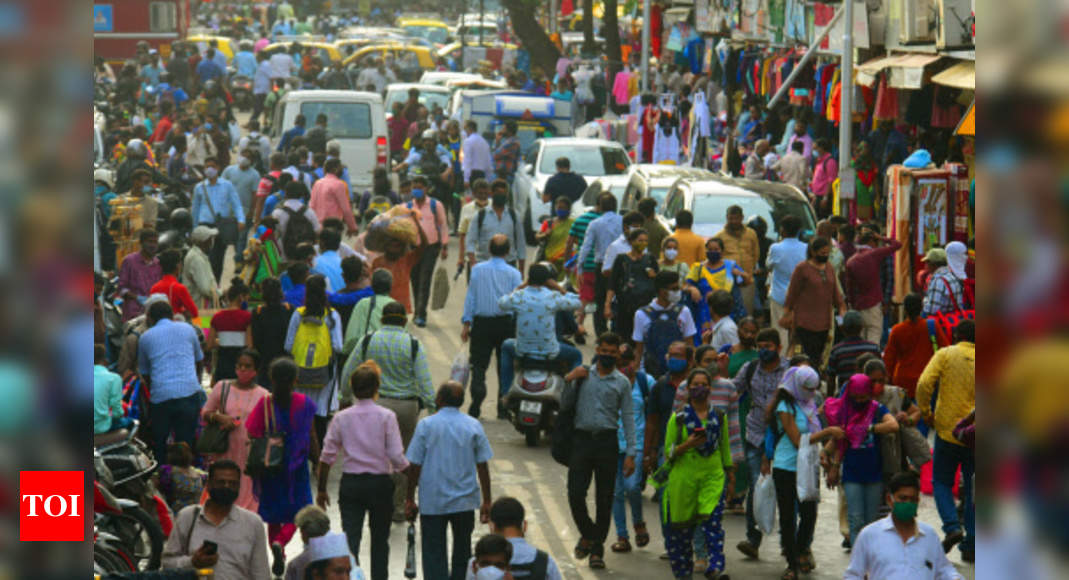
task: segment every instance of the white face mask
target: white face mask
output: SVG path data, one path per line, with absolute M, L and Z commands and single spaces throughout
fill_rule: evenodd
M 675 260 L 678 254 L 678 249 L 671 248 L 664 250 L 665 257 L 670 260 Z
M 251 165 L 251 160 L 245 157 L 241 157 L 239 161 L 239 167 L 242 169 L 248 169 Z
M 505 578 L 505 572 L 498 568 L 490 566 L 492 567 L 481 568 L 475 575 L 476 580 L 501 580 Z
M 208 167 L 204 169 L 204 175 L 209 179 L 215 178 L 218 174 L 218 170 L 213 167 Z
M 682 290 L 673 290 L 668 292 L 668 300 L 669 304 L 676 304 L 681 300 L 682 296 Z

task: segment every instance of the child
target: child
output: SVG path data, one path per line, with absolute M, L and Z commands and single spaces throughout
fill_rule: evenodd
M 177 513 L 184 507 L 198 503 L 204 487 L 207 476 L 206 472 L 193 466 L 193 452 L 187 442 L 179 442 L 168 445 L 167 452 L 167 464 L 161 466 L 159 474 L 159 488 L 166 499 L 173 512 Z

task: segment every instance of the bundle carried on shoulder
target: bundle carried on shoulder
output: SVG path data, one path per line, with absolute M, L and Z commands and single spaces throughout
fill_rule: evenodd
M 420 241 L 418 226 L 415 220 L 418 220 L 418 210 L 409 209 L 402 205 L 398 205 L 377 216 L 368 226 L 365 242 L 365 248 L 374 252 L 384 252 L 387 243 L 391 240 L 398 240 L 412 248 L 418 246 Z

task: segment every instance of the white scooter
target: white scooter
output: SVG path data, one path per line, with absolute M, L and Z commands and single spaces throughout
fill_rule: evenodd
M 514 427 L 524 434 L 527 446 L 532 447 L 538 445 L 540 432 L 551 433 L 559 410 L 565 384 L 561 362 L 517 357 L 515 378 L 505 399 L 505 405 L 511 415 Z

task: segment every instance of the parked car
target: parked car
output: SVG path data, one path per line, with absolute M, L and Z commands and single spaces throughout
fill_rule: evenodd
M 657 200 L 659 210 L 662 206 L 669 190 L 679 178 L 707 178 L 714 174 L 705 169 L 683 166 L 656 164 L 637 164 L 632 166 L 629 179 L 620 201 L 621 213 L 637 209 L 639 201 L 647 197 L 652 197 Z

